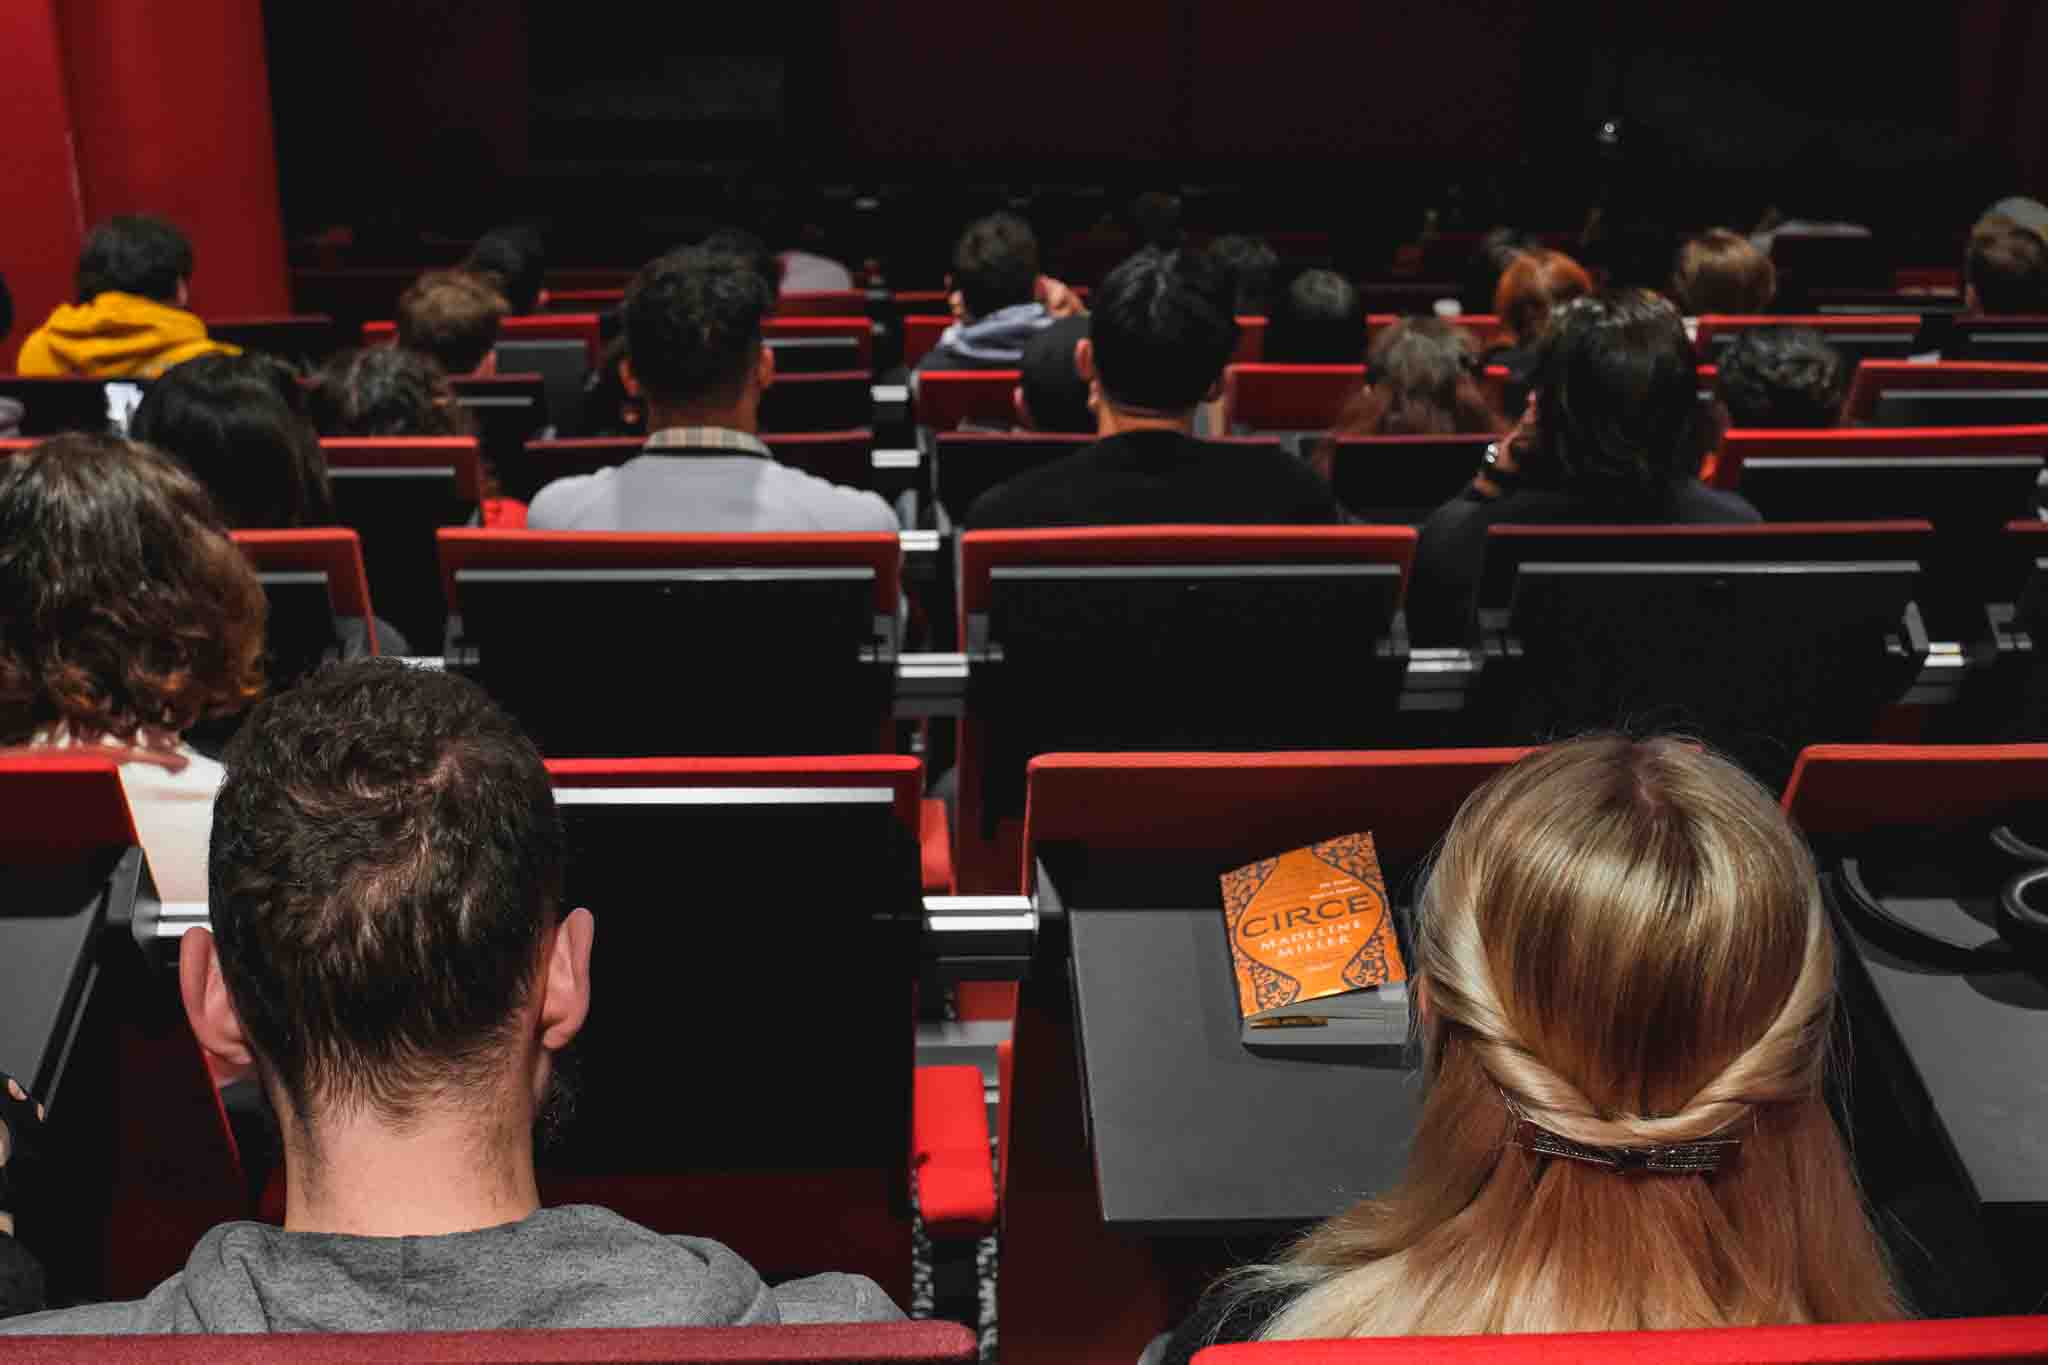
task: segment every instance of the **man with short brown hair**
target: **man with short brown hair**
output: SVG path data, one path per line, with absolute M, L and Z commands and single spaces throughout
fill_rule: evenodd
M 398 341 L 402 347 L 432 356 L 452 378 L 494 373 L 494 351 L 502 319 L 511 311 L 509 302 L 488 279 L 459 269 L 424 273 L 400 298 L 397 320 Z

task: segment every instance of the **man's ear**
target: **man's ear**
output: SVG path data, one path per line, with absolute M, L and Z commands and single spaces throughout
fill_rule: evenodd
M 176 306 L 181 309 L 189 309 L 190 297 L 189 279 L 179 278 L 176 296 Z
M 207 1053 L 238 1069 L 249 1067 L 255 1060 L 222 974 L 215 940 L 209 929 L 202 927 L 186 930 L 179 944 L 179 977 L 181 997 L 195 1037 Z
M 619 361 L 619 373 L 622 387 L 628 396 L 637 399 L 642 396 L 638 380 L 633 371 L 629 357 L 622 355 Z
M 1085 382 L 1093 383 L 1097 378 L 1091 338 L 1084 337 L 1077 340 L 1075 344 L 1074 361 L 1075 372 Z
M 560 1051 L 577 1035 L 587 1017 L 590 1001 L 590 960 L 594 934 L 594 918 L 589 910 L 578 907 L 562 919 L 543 967 L 542 998 L 539 1019 L 542 1047 L 551 1052 Z
M 775 380 L 775 359 L 773 349 L 764 343 L 760 347 L 755 376 L 758 388 L 765 391 Z

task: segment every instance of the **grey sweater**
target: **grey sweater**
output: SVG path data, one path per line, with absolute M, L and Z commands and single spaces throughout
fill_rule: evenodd
M 713 1240 L 657 1234 L 599 1207 L 565 1206 L 540 1210 L 517 1224 L 442 1236 L 381 1238 L 292 1232 L 248 1222 L 222 1224 L 202 1237 L 183 1270 L 140 1300 L 36 1314 L 0 1322 L 0 1334 L 324 1332 L 777 1324 L 893 1320 L 903 1316 L 877 1285 L 861 1275 L 824 1274 L 771 1287 L 737 1254 Z

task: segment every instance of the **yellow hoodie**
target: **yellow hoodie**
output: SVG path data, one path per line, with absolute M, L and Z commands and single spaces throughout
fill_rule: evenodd
M 209 339 L 203 322 L 196 315 L 160 301 L 108 290 L 85 304 L 60 305 L 40 328 L 22 342 L 16 369 L 22 375 L 108 377 L 152 377 L 188 359 L 215 352 L 238 354 L 239 348 Z

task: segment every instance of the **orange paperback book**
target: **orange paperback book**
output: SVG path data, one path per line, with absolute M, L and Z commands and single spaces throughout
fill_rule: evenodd
M 1221 879 L 1226 926 L 1242 1015 L 1251 1027 L 1314 1027 L 1336 1020 L 1376 1021 L 1384 1034 L 1395 1023 L 1405 1035 L 1407 1013 L 1405 965 L 1372 835 L 1360 833 L 1327 840 L 1224 873 Z

